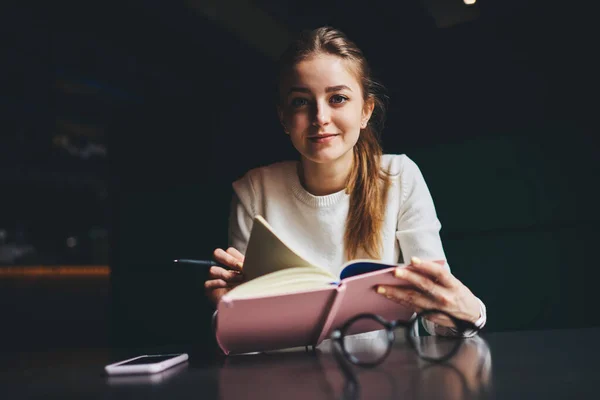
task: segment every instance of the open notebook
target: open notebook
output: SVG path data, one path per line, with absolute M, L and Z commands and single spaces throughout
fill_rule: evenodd
M 278 236 L 263 217 L 256 215 L 245 255 L 244 272 L 248 280 L 223 296 L 217 307 L 218 312 L 215 327 L 216 340 L 225 354 L 263 351 L 318 344 L 330 335 L 331 331 L 359 313 L 376 313 L 389 320 L 398 319 L 409 320 L 413 312 L 375 292 L 376 286 L 382 284 L 402 286 L 404 282 L 394 276 L 393 270 L 401 264 L 388 264 L 373 260 L 353 260 L 344 264 L 340 276 L 335 276 L 304 259 Z M 370 330 L 369 326 L 364 326 L 363 332 Z

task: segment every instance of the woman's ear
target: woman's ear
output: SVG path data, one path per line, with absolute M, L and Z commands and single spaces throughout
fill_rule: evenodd
M 285 124 L 284 119 L 284 114 L 282 109 L 280 105 L 277 105 L 277 111 L 279 119 L 285 133 L 289 135 L 289 132 Z
M 363 108 L 361 123 L 361 129 L 365 129 L 372 114 L 374 109 L 375 103 L 375 99 L 371 96 L 369 96 L 365 102 Z

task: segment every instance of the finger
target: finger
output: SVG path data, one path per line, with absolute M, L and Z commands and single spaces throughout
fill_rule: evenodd
M 229 286 L 229 284 L 225 281 L 221 279 L 210 279 L 212 280 L 207 280 L 204 285 L 205 289 L 211 290 L 221 288 L 225 288 Z
M 212 289 L 214 290 L 207 289 L 206 292 L 207 297 L 212 301 L 214 305 L 217 305 L 220 300 L 222 297 L 224 295 L 230 290 L 226 288 L 219 288 L 217 289 Z
M 245 257 L 243 254 L 236 249 L 232 247 L 229 247 L 226 252 L 229 254 L 230 254 L 240 261 L 244 262 Z
M 418 308 L 423 309 L 439 309 L 435 301 L 425 294 L 415 290 L 392 286 L 381 285 L 377 287 L 377 292 L 383 295 L 389 299 L 400 304 L 402 304 L 414 309 Z
M 223 281 L 224 280 L 209 280 L 205 282 L 205 288 L 207 292 L 211 292 L 217 290 L 224 290 L 227 292 L 241 284 L 241 282 L 232 283 Z M 212 283 L 207 283 L 210 282 Z
M 449 326 L 453 327 L 455 326 L 451 319 L 445 314 L 439 313 L 427 313 L 423 315 L 423 318 L 430 321 L 440 325 Z M 421 313 L 426 310 L 422 308 L 418 307 L 414 307 L 416 313 Z
M 217 248 L 213 254 L 214 259 L 219 262 L 231 268 L 236 270 L 241 271 L 244 263 L 232 255 L 223 250 L 224 249 Z
M 452 320 L 447 316 L 445 314 L 437 313 L 430 313 L 432 314 L 427 314 L 423 316 L 423 318 L 434 323 L 438 325 L 454 328 L 456 328 L 456 326 Z
M 430 296 L 435 298 L 437 293 L 439 292 L 437 284 L 428 276 L 422 274 L 414 270 L 409 269 L 401 267 L 395 269 L 395 275 L 396 277 L 405 281 L 416 288 Z
M 412 257 L 409 266 L 420 272 L 425 274 L 431 277 L 433 281 L 443 286 L 448 287 L 452 287 L 454 283 L 453 281 L 453 277 L 449 271 L 443 266 L 436 262 L 430 261 L 426 261 L 422 260 L 417 257 Z
M 245 277 L 240 272 L 227 270 L 223 268 L 214 266 L 209 269 L 209 277 L 212 279 L 221 279 L 230 282 L 242 281 Z

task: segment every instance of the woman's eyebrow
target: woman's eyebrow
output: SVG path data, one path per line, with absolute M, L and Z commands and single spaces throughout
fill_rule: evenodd
M 344 90 L 352 91 L 352 89 L 346 85 L 338 85 L 336 86 L 331 86 L 326 88 L 326 92 L 332 92 Z
M 330 86 L 325 89 L 326 92 L 334 92 L 342 90 L 345 90 L 352 91 L 352 89 L 346 85 L 338 85 L 334 86 Z M 310 93 L 309 89 L 305 87 L 301 87 L 296 86 L 289 88 L 288 94 L 295 92 L 306 93 Z

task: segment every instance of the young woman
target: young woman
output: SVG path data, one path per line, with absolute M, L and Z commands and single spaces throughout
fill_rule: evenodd
M 280 63 L 278 113 L 283 129 L 301 156 L 299 161 L 278 163 L 252 170 L 233 184 L 234 194 L 230 219 L 229 248 L 214 250 L 214 258 L 239 272 L 212 266 L 205 287 L 209 298 L 216 303 L 226 292 L 243 281 L 244 254 L 255 214 L 261 214 L 281 236 L 291 242 L 302 256 L 316 265 L 328 266 L 333 274 L 347 260 L 357 258 L 371 258 L 393 263 L 405 262 L 409 267 L 397 269 L 396 276 L 413 284 L 414 288 L 410 290 L 392 286 L 377 287 L 377 292 L 393 301 L 410 306 L 417 312 L 423 309 L 438 309 L 481 326 L 485 325 L 486 313 L 484 304 L 451 273 L 445 255 L 439 235 L 440 226 L 429 190 L 417 165 L 405 155 L 383 155 L 378 139 L 386 116 L 380 86 L 371 77 L 369 67 L 360 49 L 341 32 L 327 26 L 302 33 L 283 54 Z M 424 321 L 425 328 L 432 334 L 453 335 L 452 324 L 448 319 Z

